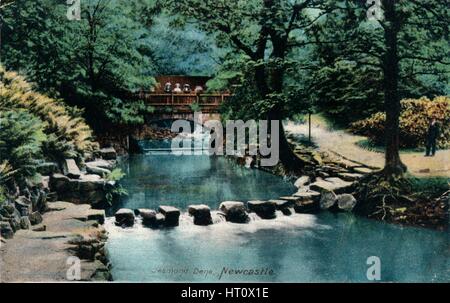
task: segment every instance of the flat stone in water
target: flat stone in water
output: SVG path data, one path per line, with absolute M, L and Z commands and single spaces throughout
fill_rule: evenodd
M 235 223 L 247 223 L 249 220 L 248 214 L 247 214 L 245 206 L 243 202 L 233 201 L 225 201 L 220 204 L 219 208 L 224 214 L 225 212 L 226 219 L 227 221 Z
M 264 219 L 274 219 L 276 216 L 275 212 L 276 210 L 276 203 L 268 201 L 255 200 L 253 201 L 248 201 L 247 205 L 249 210 L 254 212 L 260 217 Z
M 198 205 L 190 205 L 188 208 L 188 212 L 190 215 L 194 217 L 194 224 L 196 225 L 200 225 L 204 226 L 209 225 L 213 223 L 209 206 L 202 204 Z
M 160 213 L 164 215 L 165 219 L 164 222 L 165 226 L 170 227 L 174 227 L 179 225 L 179 222 L 180 210 L 174 207 L 170 206 L 160 206 L 159 209 Z
M 133 226 L 134 224 L 135 217 L 134 212 L 130 209 L 123 209 L 125 208 L 121 209 L 115 214 L 116 223 L 122 225 L 129 226 Z

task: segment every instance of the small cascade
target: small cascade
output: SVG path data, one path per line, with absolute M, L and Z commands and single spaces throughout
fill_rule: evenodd
M 190 226 L 194 226 L 194 220 L 192 216 L 191 216 L 187 213 L 181 213 L 181 214 L 179 218 L 179 226 L 185 227 Z
M 214 224 L 226 223 L 226 219 L 224 215 L 220 212 L 216 211 L 212 211 L 211 214 L 212 219 L 213 223 Z
M 249 213 L 248 215 L 250 220 L 250 222 L 263 220 L 260 218 L 262 217 L 260 217 L 255 213 L 251 212 L 253 213 Z

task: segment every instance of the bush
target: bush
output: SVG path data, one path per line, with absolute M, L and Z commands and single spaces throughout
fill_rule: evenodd
M 39 119 L 29 113 L 25 110 L 19 110 L 15 111 L 10 111 L 0 112 L 0 123 L 1 127 L 0 138 L 0 163 L 7 161 L 13 170 L 15 170 L 19 180 L 23 180 L 24 178 L 33 176 L 36 172 L 37 160 L 41 158 L 42 154 L 41 150 L 42 142 L 46 140 L 46 136 L 43 131 L 44 125 Z
M 92 140 L 92 132 L 90 128 L 81 117 L 81 112 L 77 109 L 68 107 L 63 104 L 61 100 L 55 100 L 33 91 L 31 85 L 26 82 L 23 77 L 14 72 L 7 72 L 0 64 L 0 108 L 13 110 L 24 109 L 35 115 L 45 122 L 45 131 L 47 134 L 54 133 L 58 140 L 67 142 L 68 145 L 73 147 L 77 152 L 81 154 L 86 151 L 91 151 L 98 148 L 97 144 Z M 61 148 L 67 150 L 67 145 L 65 148 Z
M 400 147 L 405 148 L 412 148 L 425 146 L 426 142 L 426 137 L 428 129 L 430 118 L 435 117 L 440 125 L 440 136 L 438 140 L 438 145 L 441 149 L 450 147 L 450 97 L 436 97 L 433 101 L 425 97 L 419 99 L 406 99 L 401 101 L 402 110 L 400 120 Z M 377 113 L 368 118 L 351 124 L 351 131 L 357 134 L 367 136 L 371 142 L 376 145 L 384 145 L 385 135 L 385 113 Z

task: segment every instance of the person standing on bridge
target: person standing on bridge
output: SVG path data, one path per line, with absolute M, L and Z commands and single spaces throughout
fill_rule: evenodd
M 178 83 L 176 83 L 173 92 L 177 94 L 182 93 L 181 85 Z
M 439 124 L 436 120 L 436 118 L 432 118 L 432 119 L 428 128 L 426 140 L 426 157 L 431 156 L 429 155 L 434 156 L 436 152 L 437 138 L 438 140 L 440 130 L 439 128 Z
M 164 87 L 164 92 L 167 93 L 171 93 L 172 91 L 172 86 L 171 82 L 167 82 Z

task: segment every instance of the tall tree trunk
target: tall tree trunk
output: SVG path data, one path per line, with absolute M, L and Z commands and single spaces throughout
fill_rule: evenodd
M 398 43 L 399 23 L 395 8 L 395 0 L 386 0 L 384 4 L 386 20 L 384 30 L 386 49 L 385 55 L 383 59 L 384 83 L 384 101 L 386 116 L 385 131 L 386 139 L 385 162 L 384 173 L 388 179 L 395 177 L 401 177 L 405 173 L 407 169 L 400 159 L 399 148 L 399 123 L 401 108 L 400 100 L 398 91 L 399 73 Z

